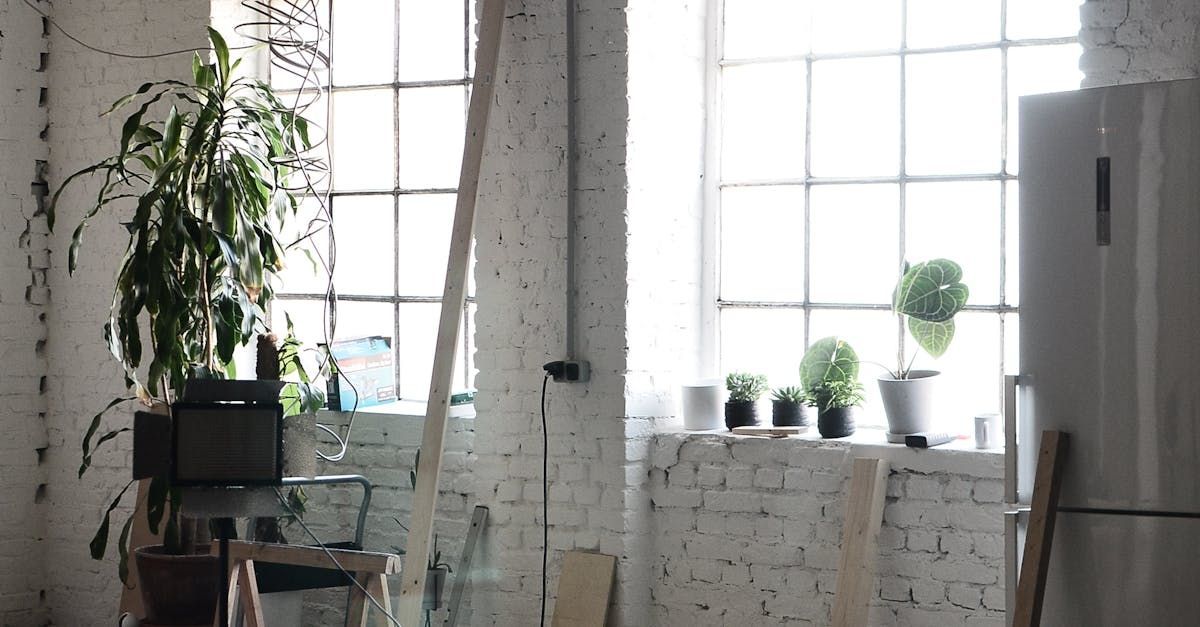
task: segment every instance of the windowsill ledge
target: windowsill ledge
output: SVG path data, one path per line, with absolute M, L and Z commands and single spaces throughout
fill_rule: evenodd
M 425 420 L 427 410 L 427 403 L 422 400 L 400 400 L 394 402 L 361 408 L 356 411 L 359 418 L 365 417 L 379 421 L 384 421 L 392 419 L 405 421 L 415 419 Z M 338 425 L 347 423 L 352 412 L 344 411 L 320 410 L 318 414 L 318 422 L 325 424 Z M 473 404 L 450 406 L 448 413 L 449 419 L 472 419 L 476 417 L 475 409 Z

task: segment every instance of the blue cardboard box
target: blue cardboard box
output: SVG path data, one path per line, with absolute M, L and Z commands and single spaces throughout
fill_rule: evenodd
M 336 394 L 329 394 L 331 404 L 336 397 L 341 411 L 350 411 L 355 408 L 355 400 L 359 409 L 396 401 L 396 385 L 391 338 L 382 336 L 373 336 L 333 342 L 330 347 L 330 351 L 336 360 L 338 373 Z

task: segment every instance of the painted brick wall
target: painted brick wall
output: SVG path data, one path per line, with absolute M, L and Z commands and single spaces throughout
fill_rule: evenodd
M 129 479 L 129 440 L 123 439 L 96 459 L 95 466 L 82 480 L 77 478 L 80 438 L 92 415 L 124 390 L 118 368 L 106 350 L 100 333 L 110 304 L 114 265 L 126 243 L 117 217 L 130 209 L 127 204 L 101 214 L 92 224 L 80 256 L 80 268 L 74 277 L 67 277 L 65 260 L 71 231 L 87 207 L 85 192 L 95 193 L 94 182 L 65 194 L 59 206 L 58 225 L 50 243 L 53 251 L 50 283 L 55 289 L 49 312 L 49 429 L 46 552 L 48 602 L 55 625 L 112 624 L 120 591 L 113 550 L 103 563 L 90 560 L 86 547 L 108 502 Z M 51 34 L 50 103 L 50 183 L 56 187 L 66 175 L 112 153 L 124 116 L 98 117 L 113 101 L 151 79 L 189 77 L 190 55 L 179 55 L 153 60 L 122 59 L 87 51 L 56 32 Z M 52 13 L 64 29 L 85 41 L 129 53 L 142 54 L 204 46 L 209 12 L 208 0 L 55 0 Z M 131 412 L 112 412 L 106 424 L 118 426 L 131 422 Z
M 47 122 L 46 95 L 47 43 L 39 15 L 18 0 L 0 0 L 0 339 L 0 404 L 4 437 L 0 439 L 0 563 L 0 625 L 36 625 L 45 622 L 46 610 L 42 595 L 46 587 L 43 545 L 45 472 L 42 461 L 46 445 L 45 398 L 41 391 L 47 363 L 45 357 L 48 249 L 47 226 L 43 212 L 45 187 L 43 178 L 48 149 L 43 133 Z
M 1189 0 L 1089 0 L 1080 6 L 1081 25 L 1080 38 L 1084 50 L 1079 66 L 1085 72 L 1084 87 L 1194 77 L 1200 73 L 1200 4 Z
M 818 441 L 770 440 L 687 434 L 662 434 L 655 442 L 650 480 L 655 532 L 653 598 L 655 625 L 828 625 L 833 602 L 849 473 L 855 456 L 882 457 L 891 461 L 870 623 L 874 626 L 1002 626 L 1004 609 L 1002 503 L 1002 457 L 973 451 L 922 451 Z

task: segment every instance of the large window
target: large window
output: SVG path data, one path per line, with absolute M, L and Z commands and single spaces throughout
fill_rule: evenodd
M 915 344 L 890 312 L 890 295 L 902 262 L 947 257 L 960 262 L 972 293 L 967 310 L 957 316 L 957 333 L 951 348 L 940 360 L 918 355 L 916 365 L 944 371 L 943 390 L 953 393 L 947 415 L 956 419 L 998 407 L 1001 374 L 1014 366 L 1017 323 L 1017 98 L 1026 94 L 1078 88 L 1078 0 L 714 0 L 718 10 L 712 110 L 719 112 L 718 127 L 709 134 L 716 180 L 711 201 L 719 228 L 717 305 L 720 371 L 744 370 L 767 373 L 773 386 L 795 383 L 799 359 L 809 341 L 832 334 L 847 338 L 864 360 L 895 368 L 898 350 L 911 357 Z M 884 369 L 865 363 L 866 421 L 883 421 L 874 378 Z
M 292 73 L 272 68 L 272 84 L 288 98 L 300 94 L 303 100 L 316 100 L 306 115 L 327 127 L 330 169 L 328 201 L 336 248 L 337 338 L 342 339 L 376 335 L 391 338 L 399 397 L 424 400 L 429 386 L 463 143 L 475 38 L 474 0 L 334 0 L 321 2 L 318 14 L 332 32 L 328 71 L 317 71 L 318 94 Z M 296 323 L 298 335 L 306 342 L 321 342 L 326 277 L 303 253 L 291 256 L 275 315 L 277 326 L 285 309 Z M 470 297 L 464 309 L 456 385 L 470 386 L 473 371 L 470 323 L 475 307 Z M 315 235 L 312 246 L 325 259 L 334 253 L 327 236 Z M 316 197 L 306 199 L 308 216 L 320 210 Z

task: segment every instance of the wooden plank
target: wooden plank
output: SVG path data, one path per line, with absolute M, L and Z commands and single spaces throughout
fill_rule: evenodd
M 418 477 L 414 495 L 399 601 L 397 618 L 404 625 L 420 625 L 428 557 L 432 538 L 433 522 L 457 347 L 458 334 L 464 303 L 474 225 L 479 176 L 493 97 L 500 44 L 504 20 L 505 0 L 486 0 L 483 4 L 477 53 L 476 71 L 473 80 L 448 261 L 421 448 L 422 454 L 417 470 Z
M 465 587 L 471 571 L 471 566 L 477 542 L 482 532 L 490 510 L 484 506 L 476 505 L 473 514 L 470 526 L 459 563 L 451 593 L 449 597 L 447 627 L 456 627 L 459 619 L 461 601 L 465 594 Z
M 244 623 L 245 627 L 265 627 L 254 565 L 254 561 L 246 561 L 241 564 L 241 568 L 238 578 L 238 585 L 242 611 L 245 618 Z M 231 625 L 236 623 L 230 621 Z
M 735 428 L 731 431 L 737 435 L 751 435 L 769 437 L 786 437 L 792 435 L 797 435 L 806 433 L 810 430 L 808 426 L 740 426 Z
M 369 602 L 363 590 L 370 590 L 372 575 L 368 573 L 362 572 L 357 574 L 356 579 L 361 586 L 351 586 L 346 626 L 351 627 L 366 627 L 369 614 Z
M 575 551 L 568 551 L 564 556 L 551 627 L 604 627 L 607 621 L 609 602 L 617 558 L 608 555 Z
M 1068 435 L 1064 432 L 1045 430 L 1041 437 L 1024 552 L 1017 588 L 1013 627 L 1037 627 L 1040 623 L 1047 574 L 1058 505 L 1062 476 L 1063 464 L 1068 448 Z
M 230 560 L 251 560 L 300 566 L 309 566 L 333 569 L 338 568 L 329 558 L 325 551 L 316 547 L 240 541 L 229 541 Z M 348 571 L 375 574 L 395 574 L 400 572 L 400 557 L 392 554 L 338 549 L 328 549 L 342 567 Z
M 375 575 L 371 577 L 371 585 L 367 588 L 375 600 L 380 603 L 384 611 L 380 612 L 378 608 L 373 611 L 374 621 L 373 620 L 374 627 L 393 627 L 390 620 L 384 612 L 388 614 L 392 614 L 391 600 L 385 575 Z
M 856 458 L 854 462 L 849 492 L 847 496 L 841 553 L 837 577 L 832 623 L 833 627 L 863 627 L 867 626 L 869 603 L 874 593 L 874 571 L 878 536 L 882 520 L 889 466 L 887 461 L 871 458 Z

